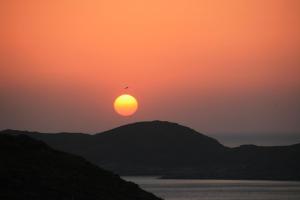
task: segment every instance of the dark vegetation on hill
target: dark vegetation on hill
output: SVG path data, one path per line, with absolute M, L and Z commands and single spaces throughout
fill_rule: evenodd
M 263 147 L 252 145 L 244 145 L 235 148 L 231 148 L 224 146 L 214 139 L 197 132 L 189 128 L 174 123 L 158 121 L 142 122 L 122 126 L 102 133 L 92 135 L 77 133 L 66 133 L 50 134 L 9 130 L 3 131 L 3 133 L 16 134 L 26 134 L 44 141 L 54 148 L 67 152 L 73 153 L 84 157 L 97 165 L 113 171 L 122 175 L 160 175 L 166 178 L 202 178 L 225 179 L 253 179 L 288 180 L 300 180 L 300 144 L 287 146 L 267 147 Z
M 24 135 L 14 135 L 0 134 L 0 199 L 7 200 L 13 199 L 32 200 L 125 200 L 157 200 L 161 199 L 141 189 L 135 184 L 123 180 L 118 176 L 110 172 L 101 169 L 95 165 L 78 156 L 73 155 L 55 150 L 51 148 L 43 142 Z

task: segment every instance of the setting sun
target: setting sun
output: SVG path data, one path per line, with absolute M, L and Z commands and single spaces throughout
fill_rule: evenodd
M 114 108 L 117 113 L 123 116 L 128 116 L 133 115 L 136 111 L 138 107 L 138 103 L 135 97 L 132 96 L 128 94 L 124 94 L 116 98 L 116 100 L 114 102 Z

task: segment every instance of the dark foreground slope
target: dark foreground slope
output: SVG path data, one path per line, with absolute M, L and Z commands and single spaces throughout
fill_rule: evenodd
M 137 185 L 123 180 L 117 176 L 107 171 L 103 170 L 80 157 L 54 150 L 42 142 L 36 140 L 24 135 L 12 136 L 13 135 L 0 134 L 0 199 L 11 200 L 9 199 L 44 200 L 51 200 L 55 199 L 60 200 L 64 199 L 77 200 L 160 200 L 153 195 L 140 189 Z
M 13 131 L 9 130 L 4 132 L 14 134 L 25 133 L 36 138 L 43 140 L 51 146 L 60 150 L 77 154 L 100 166 L 123 175 L 160 175 L 171 178 L 206 178 L 239 179 L 265 179 L 288 180 L 300 180 L 300 145 L 296 145 L 277 147 L 260 147 L 252 145 L 248 145 L 235 148 L 229 148 L 224 146 L 214 139 L 197 132 L 189 128 L 173 123 L 157 121 L 151 122 L 141 122 L 127 125 L 101 133 L 93 135 L 65 133 L 55 134 L 44 134 L 38 133 Z

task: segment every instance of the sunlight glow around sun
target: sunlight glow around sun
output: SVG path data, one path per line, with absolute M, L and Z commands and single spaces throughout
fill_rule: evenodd
M 114 104 L 114 108 L 117 113 L 123 116 L 130 116 L 134 114 L 137 110 L 138 106 L 138 102 L 137 102 L 136 98 L 128 94 L 123 94 L 115 99 Z

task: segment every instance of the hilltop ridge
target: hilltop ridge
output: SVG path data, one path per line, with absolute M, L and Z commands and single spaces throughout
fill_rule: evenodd
M 239 147 L 231 148 L 224 146 L 215 139 L 207 136 L 192 129 L 176 123 L 161 121 L 152 121 L 148 122 L 139 122 L 122 126 L 106 131 L 92 135 L 84 134 L 61 133 L 55 134 L 34 133 L 18 131 L 8 131 L 12 134 L 18 134 L 23 133 L 46 142 L 48 144 L 54 148 L 64 151 L 80 155 L 97 165 L 113 171 L 122 175 L 159 175 L 170 178 L 174 177 L 181 178 L 211 178 L 234 179 L 265 179 L 288 180 L 300 180 L 300 157 L 300 145 L 262 147 L 253 145 L 243 145 Z

